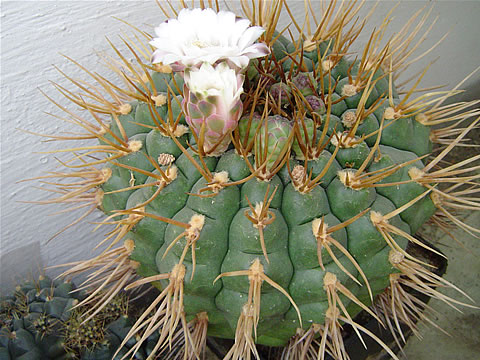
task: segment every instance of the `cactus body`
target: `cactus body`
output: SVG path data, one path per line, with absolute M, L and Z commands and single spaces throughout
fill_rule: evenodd
M 42 277 L 36 282 L 29 281 L 18 285 L 13 294 L 2 298 L 0 304 L 0 359 L 5 360 L 35 359 L 42 360 L 63 360 L 68 359 L 89 360 L 112 359 L 121 342 L 135 321 L 139 311 L 132 306 L 128 309 L 127 300 L 124 295 L 117 296 L 106 306 L 90 320 L 86 321 L 84 314 L 91 309 L 91 305 L 74 308 L 85 298 L 85 294 L 78 292 L 72 283 L 58 280 L 52 280 L 46 277 Z M 135 359 L 146 359 L 153 348 L 158 337 L 150 336 L 137 353 Z M 119 360 L 130 348 L 133 344 L 129 343 L 115 359 Z
M 139 152 L 156 159 L 160 153 L 171 155 L 176 159 L 167 166 L 177 168 L 176 176 L 145 208 L 145 212 L 187 224 L 195 214 L 205 216 L 205 222 L 195 245 L 195 271 L 193 275 L 192 249 L 188 249 L 183 261 L 186 268 L 184 284 L 184 310 L 189 321 L 199 312 L 207 312 L 209 317 L 209 335 L 234 338 L 237 321 L 248 296 L 250 286 L 247 276 L 227 277 L 214 281 L 222 273 L 248 269 L 257 257 L 264 267 L 266 275 L 289 293 L 300 309 L 303 328 L 307 329 L 314 323 L 323 323 L 328 303 L 322 279 L 327 272 L 334 273 L 354 294 L 362 293 L 361 288 L 333 260 L 326 249 L 322 250 L 323 270 L 317 258 L 317 241 L 312 230 L 312 222 L 323 217 L 328 226 L 338 225 L 369 209 L 388 214 L 427 190 L 421 186 L 409 184 L 392 187 L 353 189 L 340 180 L 338 172 L 359 168 L 366 160 L 375 142 L 359 141 L 355 146 L 341 145 L 329 168 L 329 172 L 313 190 L 303 193 L 294 187 L 289 176 L 275 175 L 266 182 L 254 178 L 240 185 L 222 188 L 214 197 L 199 198 L 200 190 L 209 186 L 187 157 L 187 153 L 199 163 L 199 157 L 188 150 L 185 154 L 166 137 L 152 135 L 158 130 L 152 130 L 141 139 L 138 134 L 130 137 L 143 141 Z M 188 242 L 182 236 L 185 228 L 143 216 L 127 236 L 136 242 L 131 258 L 141 264 L 136 273 L 142 276 L 169 273 L 182 256 Z M 371 222 L 367 213 L 351 224 L 331 234 L 353 255 L 368 279 L 376 280 L 372 289 L 374 295 L 383 291 L 394 268 L 388 262 L 389 248 L 383 237 Z M 387 127 L 382 133 L 379 150 L 382 160 L 369 162 L 366 172 L 401 164 L 427 154 L 430 148 L 429 132 L 409 117 L 397 120 L 395 127 Z M 260 320 L 257 331 L 257 343 L 275 346 L 285 345 L 301 324 L 295 310 L 288 298 L 266 283 L 262 288 Z M 268 131 L 266 168 L 270 168 L 286 143 L 294 124 L 293 120 L 277 116 L 268 118 L 256 134 L 262 138 L 266 126 Z M 221 155 L 204 159 L 210 172 L 215 175 L 226 171 L 230 181 L 240 181 L 251 174 L 244 160 L 232 150 Z M 436 211 L 428 195 L 408 210 L 392 218 L 390 222 L 408 234 L 412 233 Z M 258 228 L 244 215 L 250 211 L 247 200 L 254 205 L 269 197 L 277 189 L 269 208 L 275 216 L 275 221 L 264 228 L 263 233 L 269 263 L 263 254 Z M 151 198 L 159 185 L 104 196 L 104 210 L 111 210 L 110 202 L 127 209 L 137 207 Z M 102 186 L 104 191 L 121 190 L 131 180 L 132 172 L 118 171 Z M 330 144 L 319 157 L 307 162 L 315 178 L 325 169 L 326 161 L 332 157 L 336 147 Z M 379 111 L 362 123 L 358 135 L 366 136 L 378 130 L 382 115 Z M 408 179 L 408 168 L 424 166 L 419 160 L 381 181 L 386 183 Z M 357 270 L 341 251 L 335 250 L 338 261 L 362 284 L 362 279 Z M 135 185 L 152 184 L 159 180 L 134 171 Z M 296 158 L 303 157 L 298 140 L 294 141 L 291 168 L 300 163 Z M 153 122 L 147 113 L 137 116 L 133 108 L 131 116 L 144 125 Z M 154 166 L 144 161 L 132 162 L 139 169 L 155 173 Z M 357 110 L 358 100 L 347 101 L 343 114 Z M 413 141 L 424 146 L 408 151 L 397 145 Z M 311 142 L 314 130 L 313 120 L 304 121 Z M 250 127 L 250 141 L 254 141 L 254 132 L 260 121 L 257 116 Z M 325 124 L 324 120 L 315 127 L 319 138 Z M 407 240 L 397 235 L 400 246 L 405 249 Z M 169 284 L 166 279 L 157 285 L 161 289 Z M 246 127 L 247 117 L 242 119 L 239 126 Z M 145 155 L 131 154 L 126 157 L 141 158 Z M 158 112 L 169 111 L 165 103 Z M 368 293 L 364 292 L 363 300 L 369 303 Z M 300 140 L 306 142 L 303 127 Z M 187 134 L 178 140 L 185 144 Z
M 48 278 L 41 277 L 37 282 L 27 282 L 19 285 L 13 295 L 3 298 L 1 303 L 0 314 L 2 322 L 2 341 L 1 345 L 7 359 L 50 359 L 69 358 L 64 348 L 64 340 L 61 333 L 64 322 L 69 319 L 71 310 L 81 299 L 81 295 L 77 293 L 70 293 L 75 289 L 71 282 L 53 281 Z
M 98 151 L 109 154 L 92 162 L 83 156 L 79 167 L 100 166 L 86 193 L 95 189 L 94 205 L 102 209 L 116 228 L 108 234 L 109 248 L 85 265 L 86 270 L 101 267 L 119 274 L 117 282 L 104 281 L 116 291 L 150 283 L 161 291 L 154 305 L 126 334 L 120 348 L 142 333 L 158 337 L 157 349 L 172 343 L 178 330 L 184 334 L 186 357 L 197 358 L 207 335 L 236 339 L 226 359 L 239 359 L 255 351 L 254 343 L 275 346 L 308 347 L 313 346 L 319 355 L 329 351 L 336 360 L 345 358 L 337 333 L 344 322 L 359 329 L 352 319 L 362 309 L 377 317 L 369 308 L 386 289 L 417 284 L 423 278 L 423 293 L 434 296 L 434 287 L 443 284 L 441 279 L 430 280 L 429 273 L 407 251 L 408 242 L 419 243 L 413 236 L 430 218 L 437 222 L 439 211 L 458 224 L 443 204 L 444 199 L 466 203 L 457 187 L 479 178 L 460 176 L 475 169 L 469 160 L 442 172 L 435 169 L 448 151 L 432 158 L 433 141 L 444 133 L 433 131 L 429 125 L 469 118 L 476 111 L 466 111 L 463 103 L 442 109 L 443 96 L 435 100 L 436 92 L 409 102 L 417 84 L 402 98 L 394 84 L 395 72 L 403 69 L 406 54 L 393 41 L 383 48 L 379 45 L 386 23 L 373 33 L 361 60 L 344 56 L 363 26 L 353 26 L 345 36 L 339 26 L 320 27 L 293 42 L 276 31 L 275 13 L 269 17 L 262 40 L 270 46 L 269 56 L 250 54 L 256 60 L 240 70 L 229 61 L 182 68 L 177 74 L 164 64 L 141 65 L 143 76 L 133 71 L 126 75 L 128 90 L 115 89 L 119 94 L 117 101 L 100 108 L 84 102 L 79 94 L 76 103 L 90 111 L 110 114 L 110 121 L 100 120 L 101 129 L 92 133 L 99 140 Z M 193 91 L 196 76 L 208 87 L 210 82 L 198 74 L 207 68 L 213 75 L 218 68 L 232 73 L 230 108 L 222 103 L 226 96 L 216 89 Z M 325 16 L 335 24 L 347 25 L 360 2 L 343 15 L 334 15 L 329 7 Z M 453 132 L 458 136 L 446 150 L 458 144 L 479 119 L 466 129 Z M 209 47 L 211 43 L 191 40 L 187 46 Z M 455 184 L 446 190 L 437 190 L 440 183 Z M 319 346 L 313 343 L 316 336 L 324 338 Z M 134 68 L 126 58 L 121 58 L 128 68 Z M 120 240 L 126 240 L 123 247 L 115 247 Z M 251 22 L 259 23 L 251 11 Z M 459 222 L 469 232 L 473 228 Z M 163 54 L 159 41 L 157 54 Z

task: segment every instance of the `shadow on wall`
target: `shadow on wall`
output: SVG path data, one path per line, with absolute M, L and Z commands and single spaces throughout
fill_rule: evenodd
M 459 96 L 459 100 L 464 101 L 471 101 L 480 99 L 480 79 L 479 79 L 464 89 L 466 91 Z
M 448 103 L 461 102 L 469 102 L 477 100 L 480 100 L 480 78 L 468 86 L 466 87 L 461 87 L 464 91 L 464 92 L 452 98 Z M 454 157 L 456 152 L 458 154 L 457 158 L 453 159 L 454 163 L 462 160 L 466 158 L 471 157 L 478 155 L 480 151 L 478 147 L 459 147 L 452 152 Z M 468 144 L 480 146 L 480 127 L 475 127 L 467 134 L 466 138 L 470 139 Z M 467 120 L 462 127 L 466 127 L 472 123 L 477 117 L 476 116 Z M 479 109 L 480 105 L 477 104 L 471 108 Z
M 0 292 L 6 294 L 12 292 L 16 285 L 26 280 L 36 280 L 40 274 L 44 274 L 44 265 L 41 256 L 41 245 L 39 241 L 12 250 L 11 251 L 0 256 L 0 280 L 1 288 Z M 19 261 L 25 262 L 21 266 L 17 266 Z

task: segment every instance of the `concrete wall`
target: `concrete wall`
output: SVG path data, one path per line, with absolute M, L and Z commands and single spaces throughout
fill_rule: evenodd
M 17 182 L 22 179 L 36 177 L 51 171 L 61 171 L 54 154 L 38 153 L 76 145 L 54 142 L 42 143 L 40 138 L 23 131 L 52 134 L 62 131 L 74 131 L 73 127 L 45 113 L 59 114 L 54 105 L 41 94 L 43 90 L 67 107 L 69 103 L 55 92 L 49 81 L 66 83 L 54 68 L 53 63 L 73 77 L 84 78 L 82 72 L 63 58 L 61 54 L 70 56 L 91 70 L 105 72 L 94 52 L 110 51 L 105 35 L 118 45 L 121 31 L 129 32 L 128 27 L 112 17 L 126 19 L 132 24 L 151 31 L 152 27 L 165 19 L 153 1 L 1 1 L 1 178 L 1 245 L 0 284 L 5 290 L 15 279 L 37 273 L 40 268 L 91 257 L 93 247 L 104 235 L 106 228 L 92 234 L 93 222 L 101 220 L 102 216 L 98 211 L 85 221 L 48 242 L 57 231 L 72 222 L 80 213 L 48 216 L 62 207 L 27 204 L 22 201 L 44 201 L 51 195 L 39 189 L 45 186 L 37 181 Z M 449 30 L 450 36 L 414 69 L 419 69 L 433 59 L 440 58 L 431 68 L 424 80 L 424 86 L 444 84 L 455 85 L 480 64 L 479 23 L 480 6 L 478 1 L 437 1 L 431 17 L 440 16 L 430 36 L 422 45 L 420 51 L 427 49 Z M 432 3 L 428 1 L 403 1 L 398 7 L 390 28 L 392 33 L 403 25 L 417 9 Z M 370 28 L 379 24 L 394 2 L 387 1 L 380 3 L 377 14 L 371 19 Z M 291 8 L 301 14 L 303 1 L 290 1 Z M 465 86 L 473 89 L 480 79 L 477 73 Z M 56 269 L 48 271 L 54 275 L 60 271 Z M 368 1 L 366 7 L 371 7 L 373 2 Z M 367 37 L 367 32 L 359 42 Z M 412 68 L 410 75 L 416 73 Z

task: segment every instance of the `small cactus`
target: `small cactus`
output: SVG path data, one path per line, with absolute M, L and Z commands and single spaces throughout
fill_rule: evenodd
M 66 359 L 87 360 L 112 359 L 121 342 L 143 310 L 130 303 L 125 293 L 116 295 L 91 318 L 86 316 L 97 309 L 94 303 L 80 304 L 87 298 L 84 293 L 78 291 L 72 283 L 41 276 L 37 282 L 25 282 L 18 286 L 13 294 L 0 299 L 0 359 L 5 360 L 37 359 L 42 360 L 62 360 Z M 138 350 L 136 359 L 147 359 L 158 337 L 150 336 Z M 122 350 L 124 354 L 135 344 L 129 343 Z
M 53 281 L 46 277 L 41 276 L 36 282 L 29 281 L 17 286 L 13 294 L 2 299 L 0 308 L 1 328 L 1 340 L 0 347 L 5 354 L 5 359 L 56 359 L 67 354 L 64 348 L 64 340 L 61 334 L 63 324 L 69 319 L 71 311 L 79 302 L 82 298 L 80 293 L 74 291 L 75 289 L 71 282 L 58 280 Z

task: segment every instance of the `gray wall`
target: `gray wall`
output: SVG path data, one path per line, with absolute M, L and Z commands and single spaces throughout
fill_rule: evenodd
M 64 147 L 64 143 L 42 143 L 40 138 L 19 130 L 50 134 L 73 129 L 69 124 L 63 123 L 46 114 L 50 112 L 59 113 L 49 101 L 41 95 L 40 90 L 52 95 L 64 105 L 69 103 L 57 95 L 49 81 L 66 83 L 54 68 L 53 63 L 72 76 L 83 77 L 80 71 L 60 55 L 65 54 L 77 60 L 91 70 L 104 71 L 93 53 L 107 51 L 109 47 L 105 40 L 105 35 L 118 44 L 121 29 L 128 32 L 127 27 L 112 17 L 118 17 L 147 30 L 165 19 L 153 1 L 1 1 L 1 218 L 1 261 L 0 268 L 2 289 L 9 287 L 12 281 L 36 273 L 40 268 L 91 257 L 93 247 L 104 235 L 106 228 L 92 234 L 93 222 L 101 220 L 102 216 L 97 212 L 81 224 L 65 232 L 50 242 L 46 242 L 55 232 L 72 222 L 79 213 L 49 216 L 52 212 L 60 210 L 58 206 L 44 206 L 28 204 L 22 201 L 41 201 L 49 198 L 49 194 L 38 189 L 42 184 L 38 182 L 17 182 L 22 179 L 40 176 L 46 172 L 60 170 L 53 154 L 38 153 Z M 448 38 L 414 69 L 420 69 L 433 59 L 440 58 L 431 68 L 423 82 L 424 86 L 446 84 L 453 86 L 479 65 L 480 6 L 478 1 L 436 1 L 431 19 L 438 15 L 439 19 L 429 38 L 422 45 L 420 51 L 427 49 L 449 31 Z M 403 1 L 397 9 L 390 28 L 392 33 L 405 23 L 416 10 L 432 3 L 428 1 Z M 379 24 L 394 2 L 386 1 L 380 3 L 377 13 L 371 20 L 370 28 Z M 476 74 L 465 86 L 474 92 L 480 78 L 480 74 Z M 303 1 L 289 1 L 295 12 L 302 13 Z M 359 42 L 361 45 L 367 36 L 366 32 Z M 55 275 L 60 270 L 56 269 L 48 272 Z M 371 7 L 373 2 L 368 1 L 366 7 Z

